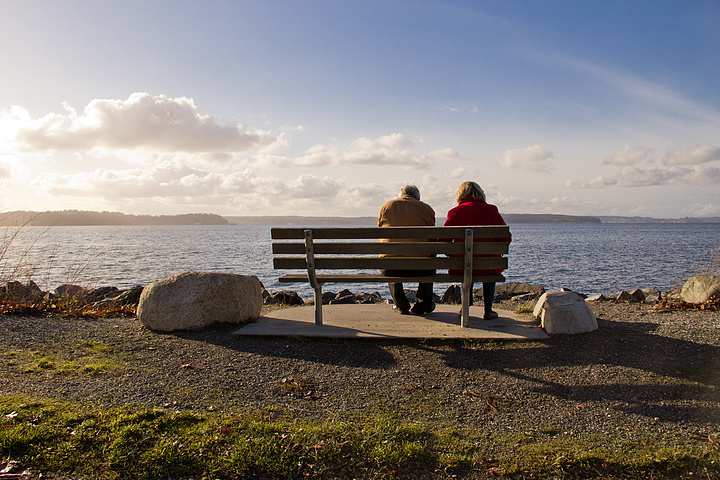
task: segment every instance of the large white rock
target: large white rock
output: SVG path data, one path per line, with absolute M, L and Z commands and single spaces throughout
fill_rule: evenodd
M 715 297 L 720 297 L 720 277 L 708 275 L 697 275 L 688 279 L 682 288 L 680 295 L 682 301 L 695 304 L 699 303 L 703 303 Z
M 596 318 L 582 296 L 570 291 L 554 291 L 543 294 L 535 305 L 533 315 L 541 321 L 541 327 L 549 334 L 574 334 L 590 332 L 598 329 L 598 324 Z
M 257 277 L 225 273 L 195 272 L 184 272 L 152 283 L 143 289 L 137 309 L 137 316 L 144 325 L 155 331 L 200 330 L 215 323 L 239 323 L 259 317 L 262 309 L 262 285 Z

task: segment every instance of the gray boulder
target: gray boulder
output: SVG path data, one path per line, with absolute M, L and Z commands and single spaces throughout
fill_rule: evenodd
M 105 287 L 100 287 L 92 289 L 87 292 L 86 297 L 88 303 L 92 303 L 99 302 L 108 298 L 112 298 L 117 296 L 121 294 L 121 291 L 117 287 L 111 286 L 107 286 Z
M 128 290 L 121 291 L 114 287 L 116 290 L 108 290 L 108 294 L 103 298 L 91 304 L 96 308 L 101 309 L 107 309 L 120 308 L 124 307 L 129 308 L 137 306 L 141 295 L 144 288 L 141 286 L 135 286 Z
M 633 295 L 629 292 L 623 290 L 618 295 L 616 299 L 617 303 L 618 302 L 638 303 L 638 299 Z
M 63 299 L 67 301 L 84 302 L 86 295 L 87 297 L 88 291 L 83 287 L 78 285 L 70 284 L 62 284 L 57 287 L 54 292 L 57 298 Z
M 660 291 L 654 288 L 649 288 L 645 289 L 641 289 L 644 296 L 644 303 L 650 304 L 654 304 L 660 301 L 662 294 Z
M 536 300 L 539 296 L 538 294 L 534 293 L 526 293 L 528 294 L 523 294 L 511 297 L 510 301 L 511 300 L 517 302 L 528 302 L 534 300 Z
M 443 294 L 440 300 L 440 304 L 461 304 L 462 290 L 460 286 L 455 284 L 449 286 Z
M 292 306 L 303 305 L 304 303 L 303 299 L 299 296 L 297 292 L 289 290 L 281 290 L 270 294 L 269 297 L 265 298 L 264 303 L 268 305 L 287 305 Z
M 5 284 L 3 296 L 5 300 L 20 304 L 33 304 L 41 302 L 44 297 L 44 292 L 32 281 L 30 281 L 25 285 L 18 281 L 10 281 Z
M 374 304 L 383 303 L 384 301 L 383 296 L 377 291 L 372 292 L 368 293 L 363 292 L 356 295 L 357 303 L 364 304 Z
M 497 283 L 495 292 L 496 298 L 500 295 L 506 294 L 508 298 L 524 295 L 533 295 L 536 299 L 546 292 L 542 286 L 532 285 L 525 283 Z
M 224 273 L 194 272 L 184 272 L 152 283 L 142 290 L 136 315 L 142 323 L 153 331 L 200 330 L 210 325 L 220 323 L 239 323 L 259 317 L 262 309 L 262 287 L 258 277 Z
M 636 289 L 629 293 L 634 297 L 636 301 L 641 303 L 645 301 L 645 296 L 644 292 L 640 289 Z
M 533 314 L 541 323 L 541 327 L 549 334 L 574 334 L 590 332 L 598 329 L 597 320 L 582 296 L 576 293 L 568 291 L 557 291 L 555 292 L 547 292 L 540 297 L 534 309 Z
M 330 305 L 337 304 L 353 304 L 357 303 L 357 297 L 352 292 L 346 289 L 336 294 L 335 298 L 330 300 L 329 303 Z
M 708 275 L 697 275 L 688 279 L 682 288 L 680 295 L 682 301 L 689 303 L 696 304 L 703 303 L 709 300 L 720 297 L 720 277 Z
M 322 304 L 324 305 L 328 304 L 337 297 L 337 293 L 330 291 L 326 291 L 328 292 L 323 292 L 322 297 Z

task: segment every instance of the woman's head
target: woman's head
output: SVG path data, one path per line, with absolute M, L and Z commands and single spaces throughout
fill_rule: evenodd
M 486 196 L 484 192 L 480 186 L 476 182 L 470 181 L 464 181 L 458 188 L 456 192 L 456 200 L 458 204 L 464 199 L 468 197 L 479 199 L 486 200 Z

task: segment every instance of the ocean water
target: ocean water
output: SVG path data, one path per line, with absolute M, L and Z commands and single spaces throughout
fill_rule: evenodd
M 273 270 L 269 226 L 229 226 L 121 226 L 31 227 L 22 229 L 1 262 L 4 272 L 26 252 L 26 263 L 33 267 L 32 278 L 43 290 L 49 291 L 64 283 L 73 283 L 88 287 L 113 286 L 124 289 L 137 285 L 144 285 L 173 274 L 185 271 L 209 271 L 256 275 L 270 291 L 292 288 L 306 298 L 312 297 L 312 290 L 306 284 L 281 284 L 276 280 L 284 272 Z M 707 266 L 713 251 L 720 241 L 720 224 L 513 224 L 508 269 L 505 273 L 507 282 L 525 282 L 554 290 L 564 287 L 587 294 L 608 293 L 651 287 L 666 291 L 676 287 L 691 274 Z M 346 287 L 355 292 L 378 291 L 387 297 L 387 289 L 380 284 L 330 285 L 325 286 L 324 291 L 338 291 Z M 437 285 L 435 291 L 440 295 L 447 285 Z

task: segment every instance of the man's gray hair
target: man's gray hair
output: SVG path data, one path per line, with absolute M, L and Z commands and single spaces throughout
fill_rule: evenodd
M 418 188 L 414 185 L 406 185 L 401 188 L 400 193 L 400 197 L 406 196 L 410 196 L 416 199 L 416 200 L 420 200 L 420 193 Z
M 456 192 L 456 200 L 459 204 L 463 199 L 468 197 L 486 200 L 486 196 L 484 192 L 480 186 L 476 182 L 470 181 L 464 181 L 458 188 Z

